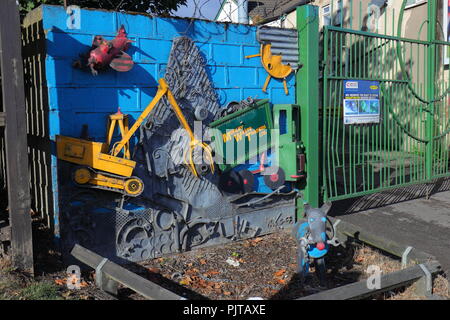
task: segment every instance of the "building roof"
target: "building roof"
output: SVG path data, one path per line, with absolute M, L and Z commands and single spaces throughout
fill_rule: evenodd
M 311 2 L 307 0 L 248 0 L 248 11 L 249 17 L 251 17 L 253 21 L 258 20 L 264 20 L 280 16 L 293 10 L 294 10 L 294 7 Z
M 311 2 L 310 0 L 248 0 L 248 14 L 251 19 L 255 22 L 272 18 L 275 18 L 287 13 L 291 12 L 297 6 L 305 4 Z M 223 0 L 221 5 L 216 16 L 216 20 L 224 6 L 226 0 Z M 229 0 L 228 1 L 232 1 L 237 5 L 237 0 Z

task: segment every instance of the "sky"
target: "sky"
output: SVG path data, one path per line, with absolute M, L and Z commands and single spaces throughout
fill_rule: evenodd
M 187 0 L 187 5 L 180 7 L 177 11 L 172 13 L 174 16 L 185 17 L 192 17 L 213 20 L 215 17 L 220 7 L 222 0 Z M 196 9 L 197 6 L 197 11 Z

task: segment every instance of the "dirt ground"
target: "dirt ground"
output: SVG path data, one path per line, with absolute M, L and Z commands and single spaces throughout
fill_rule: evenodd
M 246 299 L 258 297 L 265 299 L 285 300 L 298 298 L 324 290 L 340 286 L 365 279 L 370 275 L 365 272 L 369 265 L 378 265 L 383 273 L 389 273 L 401 269 L 400 260 L 384 255 L 376 249 L 354 243 L 346 248 L 340 247 L 332 249 L 326 257 L 328 288 L 321 287 L 312 265 L 310 275 L 303 286 L 296 273 L 296 242 L 288 233 L 279 233 L 249 240 L 232 243 L 224 246 L 207 248 L 163 258 L 155 259 L 139 265 L 156 275 L 148 276 L 148 272 L 142 272 L 142 268 L 137 267 L 133 270 L 157 282 L 164 283 L 161 279 L 171 279 L 183 287 L 195 292 L 208 299 Z M 383 294 L 371 299 L 424 299 L 425 297 L 416 296 L 412 287 Z M 444 277 L 440 276 L 435 279 L 436 294 L 449 298 L 448 289 L 448 283 Z M 189 296 L 189 291 L 184 292 L 176 285 L 169 289 L 194 299 L 199 296 Z M 133 294 L 129 298 L 137 298 Z
M 144 263 L 128 265 L 127 268 L 189 299 L 248 299 L 252 298 L 275 299 L 294 299 L 327 289 L 320 286 L 312 265 L 310 274 L 303 286 L 296 274 L 296 243 L 289 233 L 278 233 L 249 240 L 235 242 L 222 246 L 211 247 L 151 260 Z M 34 224 L 36 275 L 34 279 L 13 269 L 6 257 L 0 257 L 0 299 L 38 300 L 42 299 L 49 300 L 96 300 L 115 299 L 96 288 L 94 271 L 89 271 L 82 273 L 81 290 L 69 290 L 66 285 L 67 277 L 60 255 L 54 250 L 51 237 L 40 225 L 37 219 Z M 375 249 L 357 244 L 352 244 L 345 248 L 341 247 L 333 248 L 326 257 L 328 288 L 333 288 L 364 279 L 368 277 L 366 270 L 369 265 L 378 265 L 384 274 L 400 269 L 400 261 L 385 255 Z M 415 295 L 413 288 L 409 287 L 373 297 L 371 299 L 385 299 L 400 300 L 425 299 Z M 441 275 L 434 280 L 435 294 L 450 299 L 447 280 Z M 121 288 L 117 298 L 139 300 L 144 298 L 126 288 Z

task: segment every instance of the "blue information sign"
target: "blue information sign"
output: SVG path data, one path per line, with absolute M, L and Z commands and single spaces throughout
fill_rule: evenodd
M 380 100 L 379 98 L 380 86 L 378 81 L 356 80 L 344 80 L 344 124 L 380 123 Z

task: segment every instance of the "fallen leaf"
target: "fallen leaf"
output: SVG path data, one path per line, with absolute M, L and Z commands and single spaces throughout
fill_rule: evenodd
M 286 271 L 285 269 L 282 269 L 278 270 L 278 271 L 274 273 L 274 277 L 281 277 Z
M 192 281 L 191 277 L 187 276 L 188 277 L 184 277 L 179 283 L 183 285 L 189 285 Z
M 223 291 L 223 294 L 226 296 L 230 296 L 232 293 L 228 291 Z
M 280 284 L 286 284 L 286 280 L 284 279 L 277 279 L 277 282 Z
M 190 269 L 186 270 L 186 272 L 184 273 L 191 275 L 198 273 L 199 270 L 195 268 Z
M 59 285 L 60 286 L 66 285 L 68 281 L 69 280 L 65 278 L 63 279 L 56 279 L 54 280 L 55 284 Z M 81 288 L 84 288 L 89 286 L 87 282 L 83 281 L 82 280 L 79 284 Z M 70 279 L 72 280 L 72 284 L 76 285 L 76 279 Z
M 203 287 L 201 288 L 205 288 L 209 286 L 207 282 L 205 280 L 201 279 L 199 279 L 198 282 L 198 286 Z
M 208 262 L 204 259 L 201 259 L 199 260 L 200 264 L 204 265 Z
M 260 237 L 259 237 L 257 238 L 256 238 L 252 240 L 250 240 L 254 243 L 258 243 L 262 241 L 264 239 Z
M 160 269 L 158 268 L 150 267 L 152 268 L 148 268 L 149 271 L 153 273 L 160 273 Z

